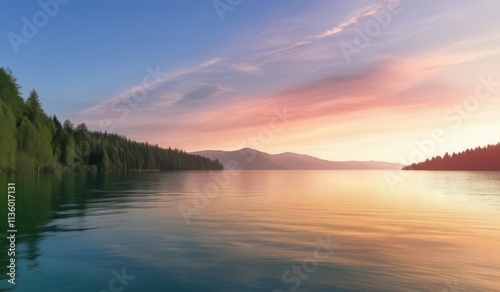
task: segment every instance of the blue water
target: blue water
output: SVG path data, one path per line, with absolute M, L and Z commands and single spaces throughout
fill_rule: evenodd
M 258 291 L 500 291 L 500 172 L 414 172 L 395 186 L 387 182 L 387 171 L 242 171 L 237 173 L 219 172 L 199 172 L 104 174 L 29 175 L 0 175 L 0 188 L 5 190 L 8 182 L 16 182 L 17 266 L 16 285 L 8 284 L 3 270 L 0 288 L 20 291 Z M 3 233 L 0 245 L 2 266 L 7 266 L 7 243 Z M 6 218 L 6 208 L 1 208 L 0 218 Z M 2 219 L 0 232 L 4 232 L 6 220 Z M 6 203 L 6 194 L 2 191 L 2 201 Z

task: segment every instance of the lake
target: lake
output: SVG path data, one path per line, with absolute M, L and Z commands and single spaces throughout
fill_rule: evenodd
M 73 173 L 58 177 L 52 174 L 24 175 L 4 174 L 0 175 L 1 201 L 7 203 L 7 183 L 16 182 L 17 268 L 15 291 L 240 291 L 436 291 L 500 291 L 500 172 L 405 172 L 411 175 L 392 189 L 386 179 L 388 171 L 280 171 L 194 172 L 143 172 L 120 174 Z M 0 289 L 11 288 L 4 273 L 8 264 L 6 235 L 7 207 L 0 209 L 2 277 Z

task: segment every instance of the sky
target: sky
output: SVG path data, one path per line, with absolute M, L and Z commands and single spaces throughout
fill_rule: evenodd
M 271 153 L 294 152 L 331 160 L 377 160 L 407 164 L 437 155 L 500 142 L 500 21 L 500 2 L 493 0 L 393 1 L 256 0 L 82 1 L 55 0 L 23 1 L 5 0 L 0 13 L 0 66 L 10 68 L 18 80 L 25 97 L 31 89 L 36 89 L 47 114 L 70 120 L 75 124 L 84 122 L 90 129 L 119 133 L 136 140 L 189 151 L 210 150 L 233 150 L 248 147 Z

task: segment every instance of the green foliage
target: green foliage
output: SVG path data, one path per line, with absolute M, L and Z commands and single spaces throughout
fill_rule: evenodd
M 5 104 L 3 100 L 0 100 L 0 119 L 1 123 L 0 146 L 0 170 L 15 167 L 16 148 L 16 120 L 10 108 Z
M 10 71 L 9 69 L 0 68 L 0 97 L 10 108 L 16 119 L 22 118 L 23 114 L 24 102 L 21 96 L 19 91 L 20 87 L 17 85 L 17 81 Z
M 126 170 L 196 170 L 223 169 L 222 164 L 201 156 L 189 154 L 177 149 L 165 149 L 145 143 L 139 143 L 116 134 L 89 131 L 84 123 L 75 126 L 67 119 L 62 125 L 56 116 L 48 117 L 43 110 L 37 92 L 32 89 L 25 103 L 21 98 L 16 80 L 8 70 L 0 68 L 0 124 L 2 128 L 0 135 L 0 170 L 33 170 L 44 169 L 48 171 L 63 167 L 71 169 L 77 169 L 90 170 L 94 169 L 119 171 Z
M 18 147 L 21 152 L 24 151 L 29 152 L 30 144 L 34 140 L 35 136 L 35 129 L 33 125 L 30 121 L 26 116 L 23 116 L 21 120 L 20 124 L 18 128 Z
M 172 170 L 196 170 L 223 169 L 222 165 L 217 161 L 213 161 L 207 158 L 187 153 L 181 150 L 175 149 L 165 149 L 161 148 L 157 145 L 151 145 L 147 143 L 141 143 L 129 140 L 124 136 L 113 134 L 98 132 L 86 132 L 86 135 L 81 135 L 78 137 L 87 137 L 76 139 L 77 149 L 77 156 L 84 161 L 88 161 L 87 165 L 97 165 L 98 168 L 106 170 L 159 170 L 163 171 Z
M 32 90 L 29 96 L 26 101 L 25 108 L 25 115 L 31 120 L 29 121 L 35 122 L 38 118 L 38 117 L 42 110 L 41 109 L 41 105 L 39 99 L 39 97 L 35 90 Z

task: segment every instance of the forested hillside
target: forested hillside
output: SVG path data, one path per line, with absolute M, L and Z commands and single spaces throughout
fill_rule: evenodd
M 480 170 L 489 171 L 500 171 L 500 143 L 496 145 L 490 145 L 486 147 L 480 147 L 473 149 L 469 149 L 458 154 L 454 153 L 450 156 L 447 152 L 443 157 L 440 156 L 429 159 L 424 162 L 407 166 L 402 169 L 407 170 L 465 170 L 482 171 Z
M 61 124 L 56 116 L 48 116 L 44 111 L 40 103 L 38 94 L 33 90 L 25 101 L 21 96 L 20 88 L 11 72 L 7 69 L 0 68 L 0 170 L 17 171 L 52 171 L 57 169 L 76 170 L 195 170 L 222 169 L 222 164 L 204 157 L 187 153 L 177 149 L 164 149 L 154 145 L 136 142 L 116 134 L 89 131 L 84 124 L 80 124 L 75 127 L 68 119 Z

